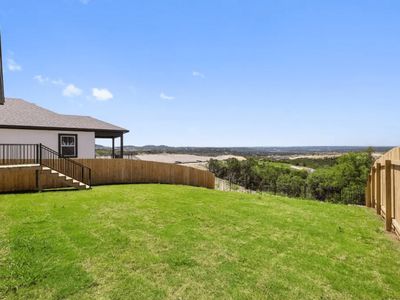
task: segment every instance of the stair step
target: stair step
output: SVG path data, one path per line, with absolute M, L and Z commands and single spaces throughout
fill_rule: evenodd
M 78 189 L 90 189 L 90 186 L 73 178 L 55 170 L 49 167 L 43 166 L 41 167 L 42 171 L 48 172 L 52 175 L 54 175 L 61 179 L 63 179 L 69 186 L 74 187 Z

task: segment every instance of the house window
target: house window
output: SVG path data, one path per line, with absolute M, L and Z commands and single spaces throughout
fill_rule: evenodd
M 59 134 L 59 152 L 62 157 L 77 157 L 77 135 L 75 134 Z

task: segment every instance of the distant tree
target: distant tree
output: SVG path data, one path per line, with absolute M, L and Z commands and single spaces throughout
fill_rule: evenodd
M 248 189 L 284 194 L 293 197 L 307 197 L 323 201 L 346 203 L 362 204 L 364 200 L 364 191 L 370 168 L 373 162 L 372 151 L 369 150 L 365 152 L 352 153 L 346 154 L 334 160 L 335 164 L 331 165 L 332 161 L 327 161 L 326 167 L 318 167 L 314 172 L 310 173 L 304 170 L 298 170 L 292 169 L 289 165 L 260 159 L 253 158 L 242 161 L 233 158 L 225 161 L 209 160 L 208 169 L 218 177 L 229 180 L 229 182 L 240 185 Z
M 297 175 L 289 174 L 284 174 L 280 176 L 279 175 L 277 182 L 277 189 L 278 193 L 280 193 L 293 197 L 301 197 L 304 189 L 305 181 L 303 178 Z
M 240 161 L 235 158 L 231 158 L 227 160 L 226 159 L 227 171 L 227 179 L 228 179 L 230 183 L 235 183 L 239 184 L 241 180 L 241 166 Z
M 259 172 L 261 180 L 260 183 L 260 190 L 268 191 L 273 193 L 276 194 L 277 190 L 277 180 L 279 176 L 280 171 L 276 168 L 270 166 L 272 165 L 267 164 L 262 168 L 260 168 Z
M 336 165 L 331 167 L 318 169 L 307 178 L 307 185 L 311 197 L 319 200 L 337 202 L 361 204 L 364 200 L 364 191 L 369 171 L 373 162 L 371 152 L 362 152 L 360 153 L 349 153 L 340 157 Z

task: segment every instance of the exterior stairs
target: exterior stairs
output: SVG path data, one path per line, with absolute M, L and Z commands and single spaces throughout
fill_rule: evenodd
M 67 184 L 68 186 L 73 187 L 77 189 L 84 190 L 90 189 L 90 186 L 80 181 L 66 175 L 49 167 L 43 166 L 41 166 L 41 170 L 42 172 L 60 180 Z
M 24 169 L 29 168 L 35 170 L 36 184 L 36 190 L 41 191 L 42 189 L 41 174 L 45 174 L 57 179 L 57 181 L 65 183 L 65 185 L 78 189 L 86 190 L 89 189 L 92 183 L 92 173 L 90 168 L 70 158 L 62 156 L 57 152 L 42 144 L 0 144 L 0 169 Z

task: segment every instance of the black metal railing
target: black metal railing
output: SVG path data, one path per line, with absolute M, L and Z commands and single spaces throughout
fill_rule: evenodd
M 48 167 L 65 175 L 88 185 L 91 185 L 91 169 L 88 167 L 67 157 L 63 157 L 57 152 L 41 144 L 0 144 L 0 165 L 14 165 L 37 164 Z
M 57 152 L 39 143 L 40 150 L 39 155 L 39 163 L 50 168 L 70 177 L 76 180 L 78 180 L 88 185 L 91 185 L 91 169 L 69 158 L 63 157 Z
M 40 151 L 38 148 L 38 144 L 0 144 L 0 165 L 10 165 L 33 164 L 39 164 L 38 155 Z

